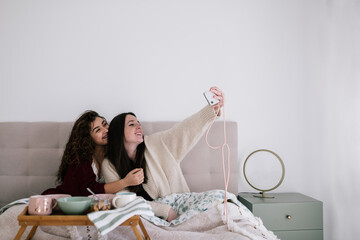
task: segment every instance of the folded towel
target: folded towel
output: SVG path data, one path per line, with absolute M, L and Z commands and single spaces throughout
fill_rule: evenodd
M 141 215 L 154 216 L 154 213 L 150 205 L 142 198 L 138 198 L 123 207 L 112 210 L 102 211 L 93 212 L 88 214 L 88 218 L 93 222 L 96 228 L 97 228 L 101 235 L 104 235 L 111 231 L 128 219 L 133 216 L 137 215 Z

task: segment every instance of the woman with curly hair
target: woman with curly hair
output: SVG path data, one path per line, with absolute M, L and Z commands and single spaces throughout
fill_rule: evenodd
M 101 174 L 101 166 L 106 154 L 106 147 L 108 140 L 108 124 L 105 118 L 101 116 L 95 111 L 85 111 L 74 124 L 68 141 L 66 145 L 57 176 L 57 182 L 59 185 L 55 188 L 45 190 L 42 194 L 69 194 L 73 196 L 85 196 L 90 195 L 86 188 L 90 188 L 94 193 L 115 193 L 127 187 L 141 183 L 143 176 L 140 174 L 129 174 L 125 179 L 109 183 L 105 183 L 104 179 Z

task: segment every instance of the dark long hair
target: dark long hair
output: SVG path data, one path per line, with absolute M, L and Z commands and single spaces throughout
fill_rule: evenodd
M 125 148 L 124 143 L 124 138 L 125 119 L 127 115 L 132 115 L 136 117 L 134 113 L 128 112 L 117 115 L 111 122 L 109 126 L 108 133 L 108 143 L 107 156 L 110 161 L 114 166 L 117 172 L 121 178 L 125 178 L 128 173 L 132 170 L 136 168 L 142 168 L 144 172 L 144 183 L 148 182 L 147 181 L 146 166 L 146 160 L 144 155 L 145 149 L 145 143 L 143 142 L 137 146 L 135 158 L 135 161 L 131 160 L 128 155 Z M 130 186 L 128 187 L 130 191 L 138 193 L 142 190 L 142 184 L 135 186 Z
M 57 176 L 57 183 L 62 183 L 69 165 L 78 165 L 82 161 L 92 161 L 92 157 L 95 148 L 95 144 L 90 134 L 91 130 L 91 124 L 97 117 L 104 118 L 94 111 L 88 110 L 81 115 L 75 122 L 71 131 L 69 139 L 66 145 Z

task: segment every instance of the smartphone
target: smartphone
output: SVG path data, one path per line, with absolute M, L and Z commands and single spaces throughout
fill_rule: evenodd
M 207 91 L 203 93 L 209 105 L 211 105 L 211 106 L 216 104 L 219 103 L 219 100 L 212 97 L 216 96 L 215 95 L 214 93 L 210 91 Z

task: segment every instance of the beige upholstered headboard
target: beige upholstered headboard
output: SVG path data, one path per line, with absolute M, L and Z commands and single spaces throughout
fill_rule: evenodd
M 73 122 L 0 122 L 0 207 L 15 200 L 28 197 L 35 194 L 40 194 L 43 190 L 54 186 L 55 178 L 60 162 L 61 157 L 72 127 Z M 222 168 L 221 150 L 211 150 L 207 145 L 206 145 L 204 136 L 181 163 L 182 169 L 191 191 L 198 192 L 213 189 L 224 189 L 224 182 Z M 231 150 L 231 176 L 228 191 L 238 194 L 237 131 L 237 126 L 236 122 L 227 122 L 227 141 Z M 142 122 L 144 131 L 147 135 L 158 131 L 168 129 L 177 122 Z M 209 143 L 212 145 L 218 145 L 223 143 L 223 127 L 222 122 L 215 122 L 209 136 Z

